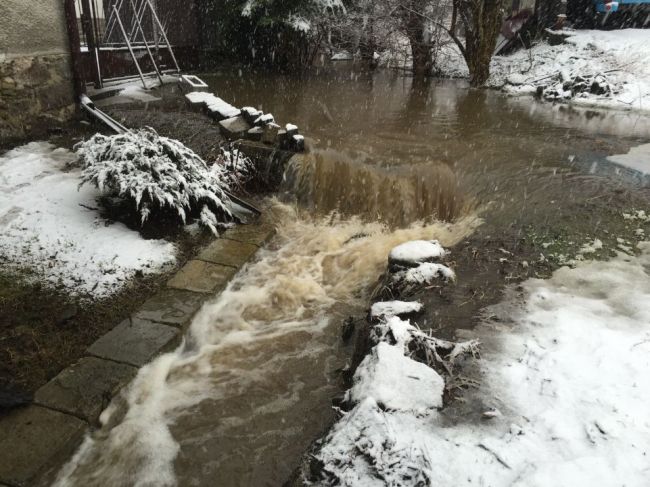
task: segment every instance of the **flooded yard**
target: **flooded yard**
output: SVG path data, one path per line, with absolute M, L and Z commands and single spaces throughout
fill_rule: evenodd
M 364 73 L 342 69 L 297 77 L 263 73 L 220 72 L 204 77 L 214 93 L 237 106 L 254 106 L 274 114 L 277 119 L 297 124 L 308 138 L 311 151 L 290 161 L 278 192 L 265 200 L 265 220 L 276 226 L 278 235 L 234 280 L 226 291 L 202 308 L 181 347 L 144 367 L 132 385 L 103 414 L 104 427 L 90 436 L 59 477 L 58 486 L 199 485 L 242 486 L 283 485 L 299 465 L 300 455 L 335 421 L 331 403 L 346 389 L 342 372 L 351 362 L 352 347 L 341 340 L 342 323 L 349 318 L 363 320 L 374 288 L 385 269 L 388 252 L 399 243 L 414 239 L 436 239 L 451 249 L 459 283 L 449 291 L 433 290 L 423 297 L 429 311 L 418 324 L 451 335 L 458 329 L 472 328 L 480 309 L 499 300 L 504 285 L 533 276 L 545 276 L 562 263 L 558 255 L 574 255 L 580 247 L 597 236 L 615 249 L 616 237 L 633 239 L 633 230 L 623 221 L 622 212 L 649 206 L 650 194 L 635 175 L 607 164 L 607 156 L 624 153 L 650 139 L 650 120 L 630 112 L 599 112 L 566 108 L 469 88 L 463 82 L 445 81 L 417 84 L 395 72 Z M 114 108 L 128 118 L 130 107 Z M 173 95 L 165 109 L 173 107 Z

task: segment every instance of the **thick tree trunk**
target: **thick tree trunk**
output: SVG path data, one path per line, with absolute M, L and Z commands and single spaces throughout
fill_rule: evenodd
M 431 50 L 431 44 L 426 37 L 426 23 L 427 19 L 423 16 L 416 13 L 415 9 L 411 9 L 407 14 L 405 29 L 410 43 L 413 61 L 413 72 L 415 77 L 422 77 L 431 76 L 433 65 Z
M 469 69 L 471 86 L 477 87 L 482 85 L 488 80 L 490 72 L 490 63 L 496 46 L 496 42 L 502 25 L 502 0 L 471 0 L 465 4 L 469 11 L 464 18 L 470 20 L 465 22 L 466 39 L 465 50 L 465 58 Z
M 413 60 L 413 73 L 416 78 L 426 77 L 431 75 L 433 66 L 432 61 L 431 49 L 429 45 L 412 39 L 410 41 Z

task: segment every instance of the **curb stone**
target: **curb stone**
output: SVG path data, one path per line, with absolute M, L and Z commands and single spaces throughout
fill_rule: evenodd
M 180 343 L 180 331 L 175 327 L 152 322 L 138 318 L 128 318 L 96 341 L 87 350 L 88 354 L 100 358 L 138 367 L 143 366 L 161 353 L 172 350 Z
M 87 425 L 84 421 L 73 416 L 39 406 L 33 405 L 12 412 L 0 422 L 0 479 L 9 485 L 23 487 L 43 484 L 42 479 L 69 456 L 77 447 L 84 435 Z
M 168 287 L 177 289 L 203 293 L 213 294 L 223 290 L 238 270 L 234 267 L 215 264 L 201 260 L 190 260 L 167 284 Z
M 65 369 L 53 379 L 38 390 L 35 395 L 35 404 L 79 417 L 92 425 L 97 424 L 100 413 L 106 408 L 114 395 L 136 375 L 137 369 L 133 366 L 114 362 L 93 357 L 84 357 L 79 361 Z
M 89 426 L 94 427 L 101 412 L 119 392 L 137 373 L 138 369 L 160 354 L 173 349 L 180 343 L 183 333 L 203 303 L 225 288 L 229 281 L 275 233 L 275 228 L 269 223 L 236 226 L 203 249 L 195 259 L 190 261 L 156 294 L 150 298 L 129 318 L 101 337 L 88 348 L 86 357 L 65 369 L 36 392 L 34 405 L 15 410 L 0 419 L 0 486 L 16 487 L 50 485 L 58 471 L 80 444 Z M 228 254 L 220 258 L 218 252 L 222 251 Z

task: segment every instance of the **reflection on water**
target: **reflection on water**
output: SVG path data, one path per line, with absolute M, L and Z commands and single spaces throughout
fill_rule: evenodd
M 372 75 L 342 67 L 340 71 L 313 74 L 298 78 L 268 73 L 241 77 L 227 71 L 204 77 L 216 93 L 237 105 L 252 105 L 273 113 L 278 121 L 297 123 L 315 149 L 302 168 L 291 167 L 290 181 L 300 202 L 325 212 L 334 208 L 399 225 L 418 219 L 453 218 L 488 202 L 497 202 L 503 207 L 527 199 L 544 199 L 559 179 L 573 174 L 592 161 L 616 153 L 626 153 L 630 147 L 650 138 L 650 118 L 627 112 L 604 112 L 536 102 L 530 97 L 507 97 L 492 91 L 469 89 L 462 81 L 433 81 L 418 84 L 396 72 L 383 71 Z

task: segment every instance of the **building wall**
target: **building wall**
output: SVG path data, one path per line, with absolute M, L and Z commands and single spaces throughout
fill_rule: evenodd
M 33 128 L 62 120 L 68 117 L 74 110 L 74 97 L 63 0 L 0 0 L 0 143 L 6 140 L 26 136 Z

